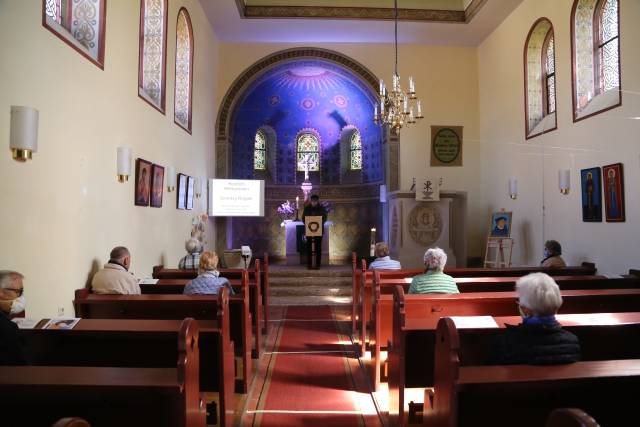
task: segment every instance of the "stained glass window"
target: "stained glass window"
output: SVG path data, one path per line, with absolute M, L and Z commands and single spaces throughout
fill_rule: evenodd
M 603 0 L 601 4 L 601 8 L 599 12 L 599 32 L 598 55 L 598 92 L 604 92 L 619 87 L 620 83 L 619 66 L 619 39 L 618 4 L 618 0 Z
M 362 145 L 361 136 L 358 130 L 355 130 L 352 134 L 350 140 L 350 170 L 362 170 Z
M 141 12 L 140 23 L 141 41 L 139 67 L 139 95 L 160 111 L 164 113 L 165 105 L 165 73 L 167 12 L 167 0 L 141 0 Z
M 183 8 L 179 10 L 177 22 L 176 32 L 175 95 L 175 111 L 174 116 L 175 122 L 189 132 L 191 131 L 191 115 L 192 79 L 193 41 L 193 35 L 190 18 L 186 9 Z
M 550 32 L 546 42 L 545 48 L 543 54 L 545 55 L 544 59 L 545 69 L 545 76 L 546 114 L 552 113 L 556 110 L 555 93 L 555 67 L 554 40 L 553 33 Z
M 531 27 L 525 46 L 525 81 L 527 138 L 539 135 L 556 127 L 550 122 L 544 122 L 541 127 L 540 124 L 547 115 L 554 113 L 556 109 L 555 94 L 555 53 L 553 28 L 549 19 L 541 18 Z
M 254 170 L 266 170 L 266 138 L 265 134 L 262 130 L 258 130 L 255 136 L 254 145 Z
M 299 135 L 296 142 L 297 150 L 297 171 L 305 171 L 305 164 L 307 164 L 309 172 L 320 171 L 319 160 L 320 143 L 318 138 L 314 133 L 304 132 Z

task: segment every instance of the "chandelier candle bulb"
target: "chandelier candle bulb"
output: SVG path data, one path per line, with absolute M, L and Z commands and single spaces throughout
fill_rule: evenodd
M 403 100 L 404 108 L 404 113 L 407 114 L 408 114 L 408 100 L 406 95 L 405 95 Z
M 417 102 L 417 118 L 420 119 L 424 117 L 422 114 L 421 103 L 421 102 L 419 99 Z
M 415 83 L 412 76 L 410 76 L 409 79 L 409 93 L 411 94 L 415 94 Z

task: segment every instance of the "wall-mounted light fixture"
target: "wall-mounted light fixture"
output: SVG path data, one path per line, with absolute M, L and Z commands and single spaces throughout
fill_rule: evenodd
M 559 170 L 558 174 L 559 178 L 559 186 L 560 192 L 564 195 L 568 195 L 570 191 L 570 170 L 566 169 L 562 170 Z
M 167 192 L 171 192 L 175 190 L 176 182 L 176 174 L 175 167 L 173 166 L 167 166 L 166 171 L 166 178 Z
M 11 113 L 10 126 L 10 147 L 12 154 L 14 160 L 22 162 L 32 159 L 32 153 L 37 151 L 38 128 L 39 114 L 38 110 L 30 107 L 22 106 L 11 106 L 10 113 Z
M 131 173 L 132 153 L 131 148 L 127 147 L 117 147 L 117 176 L 118 182 L 122 183 L 129 180 L 128 179 Z
M 194 191 L 196 198 L 200 198 L 202 196 L 203 192 L 203 180 L 199 177 L 195 177 L 194 180 Z
M 518 193 L 518 183 L 517 179 L 513 177 L 509 179 L 509 194 L 511 199 L 513 200 L 517 199 Z

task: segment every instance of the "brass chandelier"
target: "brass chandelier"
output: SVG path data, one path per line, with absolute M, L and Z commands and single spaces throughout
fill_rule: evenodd
M 409 78 L 409 85 L 408 92 L 405 92 L 400 83 L 400 77 L 398 73 L 398 11 L 397 0 L 394 0 L 395 22 L 395 64 L 394 73 L 392 77 L 392 89 L 387 91 L 385 84 L 380 78 L 379 99 L 379 105 L 376 105 L 374 111 L 374 122 L 380 126 L 388 125 L 397 135 L 405 124 L 415 124 L 417 120 L 423 119 L 421 102 L 417 97 L 415 87 L 415 82 L 411 76 Z

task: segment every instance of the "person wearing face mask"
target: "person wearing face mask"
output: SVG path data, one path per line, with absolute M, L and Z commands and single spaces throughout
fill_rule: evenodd
M 128 271 L 131 263 L 131 256 L 129 251 L 126 247 L 118 246 L 111 251 L 108 263 L 104 265 L 104 268 L 96 273 L 92 280 L 92 292 L 99 294 L 142 294 L 137 279 Z
M 563 329 L 554 317 L 562 304 L 562 299 L 559 288 L 551 276 L 543 273 L 533 273 L 519 279 L 516 283 L 516 292 L 518 296 L 518 307 L 523 322 L 517 326 L 507 325 L 505 332 L 497 337 L 492 347 L 491 362 L 495 364 L 521 364 L 544 365 L 572 363 L 581 360 L 581 348 L 577 337 L 570 332 Z
M 25 309 L 26 301 L 23 292 L 24 292 L 23 283 L 24 276 L 20 273 L 14 271 L 4 270 L 0 270 L 0 311 L 1 311 L 10 317 L 17 315 L 22 315 Z
M 541 267 L 554 268 L 561 268 L 566 267 L 566 263 L 561 256 L 562 250 L 560 243 L 554 240 L 549 240 L 545 242 L 544 254 L 544 258 L 541 263 Z

